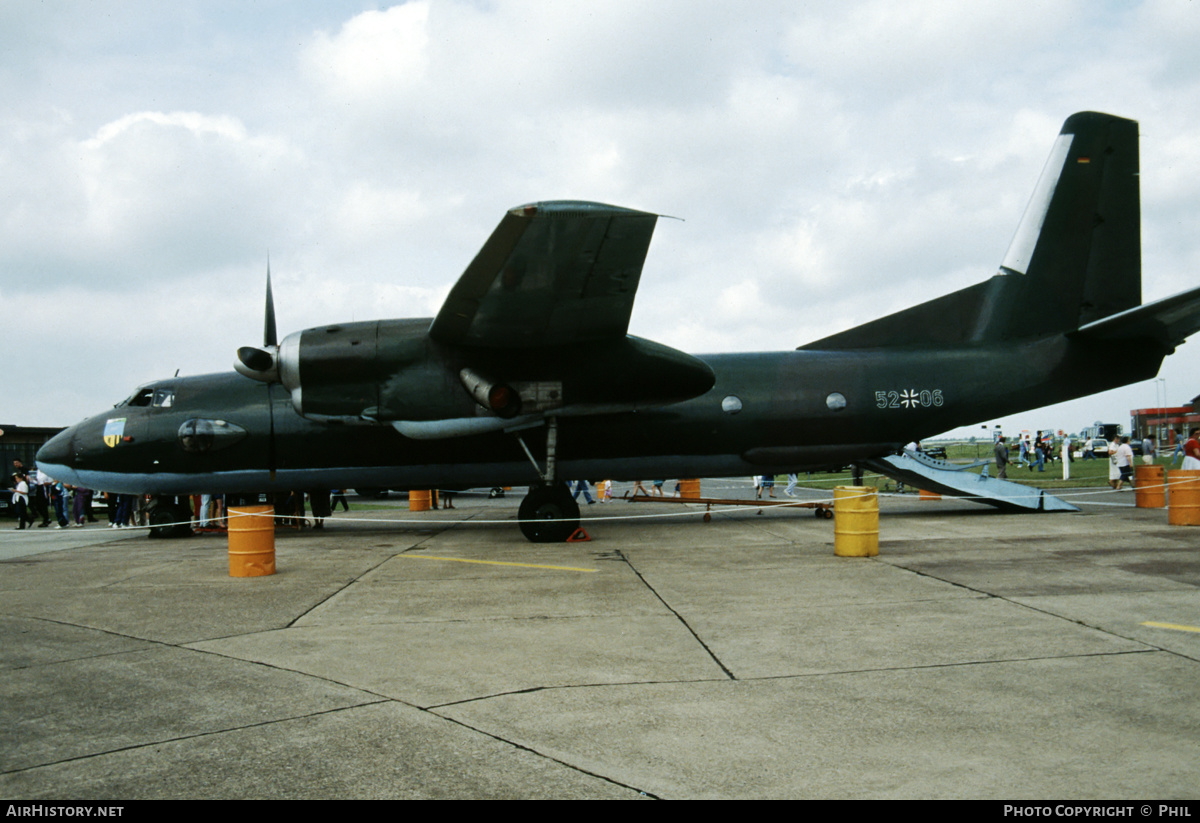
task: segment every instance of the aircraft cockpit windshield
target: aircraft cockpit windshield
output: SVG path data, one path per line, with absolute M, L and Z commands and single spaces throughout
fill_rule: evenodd
M 141 407 L 170 408 L 174 405 L 175 395 L 174 389 L 162 387 L 142 387 L 131 396 L 117 406 L 120 407 Z

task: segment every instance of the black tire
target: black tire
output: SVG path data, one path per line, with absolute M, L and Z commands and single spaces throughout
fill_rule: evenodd
M 565 485 L 532 486 L 520 505 L 518 511 L 521 531 L 530 542 L 541 543 L 564 542 L 579 528 L 579 507 Z
M 148 519 L 150 527 L 148 537 L 161 539 L 179 537 L 192 534 L 187 514 L 178 506 L 160 504 L 149 512 Z

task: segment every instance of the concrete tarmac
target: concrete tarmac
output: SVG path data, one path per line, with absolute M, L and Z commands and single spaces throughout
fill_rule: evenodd
M 0 795 L 13 799 L 278 798 L 817 798 L 1171 799 L 1200 796 L 1200 528 L 1168 527 L 1165 510 L 1135 510 L 1131 494 L 1104 493 L 1078 514 L 1004 514 L 964 501 L 882 497 L 879 558 L 835 558 L 833 523 L 802 511 L 748 509 L 719 513 L 705 525 L 698 509 L 614 504 L 583 507 L 591 542 L 533 546 L 513 525 L 519 497 L 493 501 L 462 495 L 451 510 L 411 515 L 403 504 L 335 515 L 323 531 L 279 531 L 276 576 L 230 579 L 224 536 L 165 541 L 99 527 L 0 532 Z

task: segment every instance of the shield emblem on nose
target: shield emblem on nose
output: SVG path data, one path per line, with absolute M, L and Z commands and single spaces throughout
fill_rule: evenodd
M 103 436 L 104 443 L 111 448 L 116 446 L 122 439 L 126 418 L 107 419 L 105 426 Z

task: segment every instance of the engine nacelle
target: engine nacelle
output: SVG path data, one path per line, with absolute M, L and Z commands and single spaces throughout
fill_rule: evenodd
M 502 421 L 538 415 L 603 413 L 664 405 L 697 396 L 711 388 L 715 379 L 711 368 L 697 357 L 630 335 L 608 345 L 603 357 L 593 357 L 582 345 L 504 349 L 441 345 L 429 337 L 430 320 L 418 319 L 339 324 L 310 329 L 287 336 L 277 347 L 239 349 L 238 371 L 253 379 L 281 383 L 289 393 L 296 412 L 310 419 L 346 422 L 464 421 L 482 417 Z M 475 432 L 481 423 L 458 423 L 454 431 Z
M 289 393 L 296 412 L 311 419 L 332 419 L 347 422 L 370 422 L 397 419 L 437 419 L 469 414 L 474 404 L 457 379 L 456 371 L 445 365 L 428 338 L 429 319 L 416 319 L 334 324 L 291 334 L 279 344 L 277 360 L 278 379 Z

